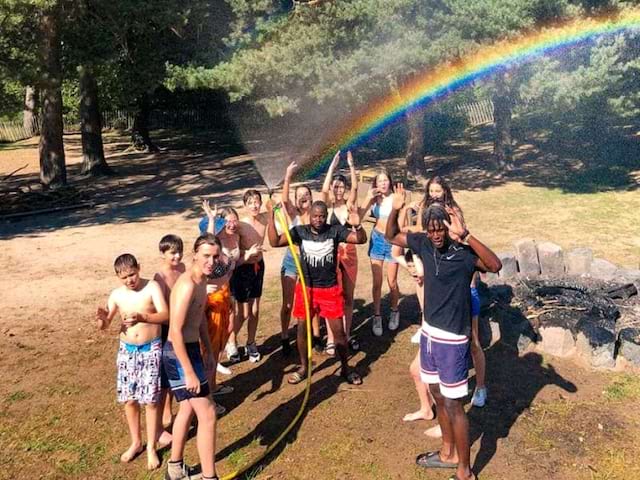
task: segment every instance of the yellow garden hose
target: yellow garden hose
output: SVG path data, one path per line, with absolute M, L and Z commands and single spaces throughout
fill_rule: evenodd
M 298 278 L 301 284 L 305 310 L 306 333 L 307 349 L 307 377 L 304 398 L 297 414 L 281 434 L 269 445 L 265 451 L 256 458 L 249 464 L 241 468 L 222 477 L 221 480 L 233 480 L 252 468 L 270 453 L 283 439 L 292 429 L 301 417 L 307 404 L 310 392 L 312 367 L 311 369 L 312 354 L 311 331 L 311 319 L 306 285 L 299 258 L 291 238 L 286 220 L 280 208 L 275 207 L 274 212 L 280 225 L 281 229 L 285 233 L 296 267 Z

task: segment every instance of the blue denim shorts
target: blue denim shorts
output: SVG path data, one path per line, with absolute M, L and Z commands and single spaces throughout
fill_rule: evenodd
M 297 278 L 297 271 L 294 259 L 290 249 L 288 247 L 282 261 L 281 271 L 281 275 L 294 278 Z
M 368 254 L 371 259 L 375 260 L 379 260 L 390 263 L 396 263 L 391 254 L 392 247 L 391 243 L 387 241 L 383 234 L 373 228 L 371 235 Z

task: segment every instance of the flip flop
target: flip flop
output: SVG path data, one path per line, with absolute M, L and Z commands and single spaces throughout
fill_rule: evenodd
M 217 390 L 213 392 L 212 396 L 217 396 L 224 395 L 232 393 L 234 390 L 233 386 L 227 385 L 221 385 Z
M 449 477 L 449 479 L 447 480 L 460 480 L 458 476 L 457 478 L 457 474 L 452 475 L 454 476 Z M 473 476 L 473 480 L 477 480 L 477 478 L 474 473 Z
M 440 459 L 439 451 L 433 451 L 416 456 L 416 465 L 426 468 L 457 468 L 457 463 L 445 462 Z
M 300 383 L 306 379 L 306 373 L 302 373 L 298 371 L 296 371 L 288 377 L 287 382 L 292 385 L 295 385 Z

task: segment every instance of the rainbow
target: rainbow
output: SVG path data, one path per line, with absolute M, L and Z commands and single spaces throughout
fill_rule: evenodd
M 473 81 L 488 77 L 492 73 L 518 65 L 534 57 L 552 53 L 562 48 L 571 47 L 600 36 L 609 35 L 640 28 L 640 9 L 629 9 L 611 17 L 577 19 L 558 26 L 544 28 L 520 37 L 499 42 L 483 47 L 455 64 L 444 63 L 428 70 L 400 88 L 398 93 L 387 97 L 373 103 L 338 127 L 323 148 L 311 155 L 301 174 L 304 178 L 312 178 L 317 176 L 331 160 L 336 150 L 357 147 L 387 126 L 397 120 L 408 110 L 415 108 L 421 108 L 465 87 Z

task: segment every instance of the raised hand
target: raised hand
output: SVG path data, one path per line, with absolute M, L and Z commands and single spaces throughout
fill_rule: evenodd
M 249 249 L 245 251 L 245 261 L 247 261 L 253 257 L 257 256 L 257 255 L 263 251 L 263 247 L 258 244 L 253 244 Z
M 464 221 L 456 210 L 450 207 L 445 207 L 445 209 L 449 215 L 451 220 L 450 222 L 443 220 L 448 230 L 449 236 L 455 241 L 460 242 L 462 237 L 468 235 L 468 231 L 464 222 Z
M 294 161 L 293 161 L 287 166 L 286 170 L 285 177 L 291 179 L 295 171 L 298 167 L 298 164 Z
M 347 218 L 347 222 L 352 226 L 356 226 L 360 225 L 361 221 L 360 217 L 358 213 L 358 209 L 357 206 L 353 205 L 349 208 L 349 213 Z
M 341 153 L 339 149 L 334 156 L 330 165 L 330 169 L 333 170 L 336 168 L 340 160 L 340 157 Z
M 405 204 L 406 197 L 406 193 L 404 187 L 402 183 L 397 183 L 393 191 L 394 192 L 392 196 L 393 197 L 392 204 L 392 208 L 396 210 L 402 209 Z
M 353 156 L 351 151 L 349 150 L 347 153 L 347 161 L 348 165 L 350 168 L 354 168 L 354 161 Z
M 368 203 L 371 203 L 373 199 L 379 195 L 380 195 L 379 189 L 375 187 L 371 187 L 367 192 L 366 196 L 365 198 Z
M 211 209 L 209 200 L 203 200 L 202 205 L 202 207 L 206 214 L 208 218 L 215 218 L 217 215 L 217 207 L 215 204 L 213 209 Z

